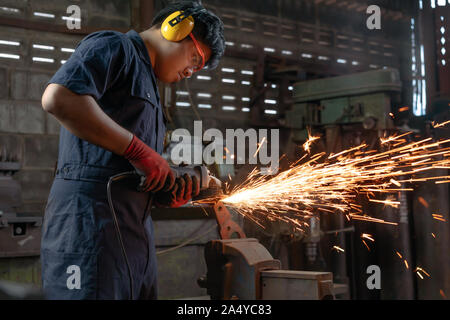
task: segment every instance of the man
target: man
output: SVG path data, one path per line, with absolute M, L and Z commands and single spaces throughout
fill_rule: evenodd
M 182 1 L 171 4 L 156 15 L 151 28 L 139 34 L 132 30 L 125 34 L 111 31 L 96 32 L 85 37 L 68 60 L 51 79 L 42 97 L 42 107 L 61 123 L 58 162 L 45 213 L 41 250 L 42 275 L 44 291 L 48 299 L 157 299 L 156 260 L 152 220 L 149 214 L 152 205 L 172 207 L 183 205 L 199 192 L 199 182 L 187 176 L 176 180 L 167 162 L 161 156 L 165 131 L 165 119 L 161 108 L 156 79 L 166 83 L 176 82 L 200 70 L 205 64 L 210 70 L 216 67 L 224 52 L 223 24 L 220 19 L 196 2 Z M 194 23 L 193 31 L 181 41 L 168 40 L 161 28 L 166 18 L 176 11 L 188 12 Z M 107 183 L 110 177 L 134 169 L 146 177 L 143 186 L 146 192 L 137 192 L 138 176 L 117 181 L 112 186 L 112 197 L 122 241 L 115 229 L 107 197 Z M 125 250 L 121 252 L 121 243 Z

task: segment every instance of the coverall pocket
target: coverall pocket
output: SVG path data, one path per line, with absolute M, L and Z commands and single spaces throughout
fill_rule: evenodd
M 158 121 L 158 111 L 156 98 L 152 96 L 150 92 L 144 88 L 140 86 L 134 86 L 131 90 L 131 94 L 135 99 L 134 109 L 136 113 L 135 119 L 139 119 L 137 120 L 135 129 L 134 134 L 135 134 L 148 145 L 156 150 L 157 127 Z
M 47 299 L 56 300 L 73 300 L 96 299 L 97 273 L 97 254 L 51 252 L 44 249 L 41 253 L 42 273 L 43 289 Z
M 140 78 L 143 80 L 139 82 L 133 82 L 132 86 L 131 87 L 131 96 L 132 96 L 148 101 L 152 106 L 153 107 L 157 105 L 158 104 L 156 96 L 156 92 L 150 89 L 152 85 L 151 81 L 145 73 L 141 73 Z

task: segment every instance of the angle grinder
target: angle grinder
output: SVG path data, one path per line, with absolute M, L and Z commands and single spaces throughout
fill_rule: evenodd
M 191 178 L 196 177 L 199 182 L 200 186 L 200 193 L 193 200 L 203 199 L 218 195 L 222 193 L 222 182 L 211 174 L 207 167 L 203 165 L 196 165 L 194 166 L 170 166 L 175 178 L 180 178 L 186 174 L 188 174 Z M 141 191 L 145 182 L 146 178 L 144 174 L 138 171 L 136 172 L 140 177 L 140 183 L 136 190 Z

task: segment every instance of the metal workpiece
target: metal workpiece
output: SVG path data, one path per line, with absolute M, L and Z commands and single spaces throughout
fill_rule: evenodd
M 240 238 L 247 238 L 244 232 L 238 224 L 232 220 L 232 216 L 226 207 L 223 203 L 219 201 L 214 206 L 214 210 L 216 219 L 218 226 L 221 239 L 230 239 L 233 235 L 237 235 Z

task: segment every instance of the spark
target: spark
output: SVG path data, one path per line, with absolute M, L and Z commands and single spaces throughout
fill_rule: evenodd
M 402 107 L 398 109 L 399 112 L 403 112 L 409 110 L 409 107 Z
M 370 249 L 366 242 L 363 240 L 362 239 L 363 244 L 367 247 L 368 251 L 370 251 Z
M 416 272 L 423 280 L 423 278 L 420 273 L 420 272 L 424 273 L 426 276 L 430 277 L 430 274 L 426 272 L 423 268 L 419 267 L 415 267 L 417 268 L 413 271 Z
M 433 233 L 430 234 L 434 237 L 432 238 L 436 238 L 436 235 Z
M 366 142 L 334 154 L 322 152 L 315 154 L 305 154 L 290 165 L 288 169 L 271 176 L 263 176 L 256 167 L 251 171 L 246 180 L 224 194 L 214 198 L 200 200 L 196 203 L 208 203 L 220 201 L 236 210 L 240 214 L 261 226 L 278 221 L 289 224 L 296 231 L 304 232 L 308 226 L 304 223 L 321 213 L 328 214 L 342 214 L 348 219 L 397 226 L 396 222 L 375 218 L 367 210 L 367 205 L 363 206 L 357 204 L 365 199 L 371 203 L 377 203 L 397 209 L 401 204 L 399 193 L 413 190 L 413 183 L 433 180 L 437 182 L 445 180 L 450 180 L 450 176 L 440 176 L 427 173 L 438 168 L 450 168 L 450 139 L 433 141 L 433 138 L 416 138 L 408 132 L 388 137 L 380 138 L 380 150 L 372 150 Z M 418 201 L 425 207 L 429 206 L 425 199 L 419 196 Z M 433 216 L 434 219 L 444 221 L 443 216 Z M 308 141 L 312 140 L 311 134 Z
M 444 126 L 450 123 L 450 120 L 446 121 L 445 122 L 436 124 L 433 122 L 433 128 L 443 127 Z
M 406 259 L 405 258 L 404 263 L 406 267 L 406 269 L 409 269 L 408 263 Z
M 402 256 L 397 250 L 396 253 L 399 257 L 401 260 L 402 258 Z
M 419 195 L 418 200 L 424 207 L 428 208 L 429 206 L 428 202 L 422 197 L 421 198 Z
M 206 216 L 209 216 L 208 212 L 206 210 L 202 205 L 201 207 L 204 212 Z
M 361 145 L 347 150 L 345 150 L 339 153 L 330 155 L 328 158 L 329 159 L 335 158 L 339 156 L 344 154 L 351 153 L 353 151 L 361 149 L 368 146 L 365 144 Z
M 338 246 L 333 246 L 333 250 L 334 249 L 337 251 L 343 252 L 346 251 Z
M 316 140 L 320 139 L 320 136 L 312 136 L 312 135 L 309 128 L 308 129 L 308 139 L 303 145 L 304 150 L 308 153 L 310 153 L 311 150 L 310 150 L 312 143 Z
M 390 142 L 395 141 L 400 138 L 407 135 L 411 134 L 413 132 L 408 132 L 403 134 L 402 134 L 398 136 L 394 136 L 396 135 L 390 137 L 386 139 L 380 138 L 380 140 L 381 144 L 385 144 Z
M 266 137 L 263 137 L 262 141 L 259 143 L 258 142 L 258 147 L 253 156 L 254 157 L 256 157 L 257 154 L 265 141 Z
M 439 290 L 441 296 L 445 299 L 447 299 L 447 298 L 443 290 L 441 288 L 440 291 Z
M 370 234 L 364 233 L 361 235 L 361 238 L 369 240 L 373 242 L 376 241 L 372 238 L 374 237 Z
M 375 189 L 370 188 L 368 189 L 361 189 L 361 191 L 367 191 L 376 192 L 385 193 L 389 193 L 397 191 L 414 191 L 414 189 L 412 188 L 403 188 L 397 189 L 393 188 L 387 189 L 379 189 L 381 190 Z
M 383 204 L 391 206 L 395 208 L 399 208 L 397 207 L 401 204 L 400 203 L 399 201 L 385 200 L 381 200 L 369 199 L 370 202 L 383 203 Z
M 433 216 L 433 219 L 444 222 L 446 222 L 446 219 L 441 217 L 435 216 Z

